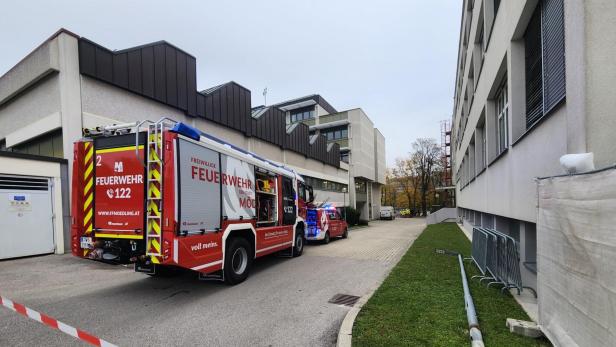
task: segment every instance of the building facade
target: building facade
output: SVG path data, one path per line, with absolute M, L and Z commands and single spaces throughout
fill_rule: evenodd
M 452 128 L 452 153 L 457 202 L 465 226 L 480 225 L 508 233 L 520 242 L 522 278 L 525 285 L 536 288 L 536 244 L 537 198 L 535 178 L 563 174 L 558 160 L 563 154 L 593 152 L 597 169 L 616 163 L 616 143 L 611 139 L 616 120 L 612 113 L 616 106 L 616 99 L 611 95 L 609 86 L 616 76 L 616 65 L 611 61 L 616 51 L 616 27 L 612 24 L 616 14 L 616 5 L 610 1 L 538 0 L 514 1 L 492 0 L 465 0 L 462 9 Z
M 312 185 L 325 190 L 321 196 L 322 201 L 330 201 L 338 206 L 347 205 L 358 209 L 361 214 L 360 218 L 368 220 L 378 218 L 381 204 L 381 189 L 385 182 L 385 138 L 361 108 L 357 108 L 343 111 L 338 111 L 319 95 L 310 95 L 305 97 L 285 101 L 272 106 L 285 112 L 286 122 L 290 128 L 303 124 L 308 126 L 311 142 L 322 136 L 326 137 L 328 146 L 338 145 L 340 149 L 340 160 L 342 165 L 348 168 L 348 187 L 327 181 L 311 181 Z
M 332 184 L 349 186 L 349 166 L 340 160 L 340 146 L 336 143 L 328 143 L 326 136 L 311 136 L 308 125 L 288 126 L 284 111 L 274 108 L 257 115 L 251 112 L 251 92 L 238 83 L 230 82 L 200 91 L 196 87 L 196 57 L 164 41 L 113 51 L 63 29 L 54 34 L 0 78 L 0 150 L 38 156 L 65 158 L 71 168 L 73 157 L 73 141 L 81 137 L 83 128 L 146 120 L 155 120 L 166 117 L 187 123 L 237 146 L 295 169 L 309 180 L 334 182 Z M 68 241 L 68 227 L 62 226 Z M 56 245 L 56 250 L 61 250 L 60 245 Z

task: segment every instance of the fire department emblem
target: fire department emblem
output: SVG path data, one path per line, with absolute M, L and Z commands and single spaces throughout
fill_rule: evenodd
M 320 221 L 321 225 L 321 229 L 324 233 L 325 232 L 328 230 L 328 220 L 327 215 L 325 211 L 324 210 L 321 214 L 321 219 Z

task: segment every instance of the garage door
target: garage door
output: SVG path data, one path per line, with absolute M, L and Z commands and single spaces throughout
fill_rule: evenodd
M 50 182 L 49 178 L 21 176 L 0 175 L 0 259 L 50 253 L 54 253 L 54 239 L 52 201 Z

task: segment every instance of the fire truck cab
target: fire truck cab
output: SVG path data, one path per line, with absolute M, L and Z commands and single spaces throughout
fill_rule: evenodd
M 156 122 L 147 121 L 99 128 L 84 132 L 84 137 L 74 144 L 71 241 L 72 252 L 75 256 L 125 264 L 134 263 L 136 271 L 155 275 L 168 268 L 178 267 L 198 272 L 200 278 L 211 278 L 223 280 L 230 284 L 240 283 L 248 277 L 253 259 L 276 252 L 290 257 L 301 256 L 305 238 L 305 211 L 312 195 L 311 190 L 294 170 L 251 153 L 187 125 L 164 118 Z
M 305 235 L 307 240 L 316 240 L 321 241 L 326 244 L 329 243 L 332 237 L 340 237 L 344 239 L 348 238 L 348 224 L 335 207 L 319 207 L 317 208 L 309 208 L 305 219 L 306 225 Z

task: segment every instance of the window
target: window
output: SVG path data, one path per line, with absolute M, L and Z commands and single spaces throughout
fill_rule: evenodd
M 344 152 L 340 153 L 340 160 L 346 163 L 349 163 L 349 152 Z
M 345 125 L 344 127 L 338 127 L 327 129 L 322 130 L 321 133 L 326 136 L 327 136 L 327 140 L 329 141 L 348 138 L 348 129 Z
M 355 183 L 355 189 L 357 193 L 361 193 L 366 194 L 367 190 L 366 187 L 366 183 L 365 181 L 357 180 Z
M 478 123 L 475 133 L 476 164 L 477 166 L 476 172 L 478 173 L 483 170 L 486 166 L 487 160 L 487 154 L 486 156 L 487 147 L 485 127 L 485 114 L 482 114 Z
M 290 123 L 293 123 L 314 118 L 314 106 L 308 106 L 310 107 L 305 107 L 297 109 L 290 111 Z
M 508 127 L 507 123 L 508 115 L 508 107 L 507 84 L 507 80 L 505 80 L 497 92 L 496 101 L 496 114 L 497 118 L 496 127 L 497 155 L 503 152 L 508 146 Z
M 344 189 L 348 185 L 335 182 L 328 181 L 317 178 L 306 176 L 303 177 L 307 185 L 311 186 L 313 189 L 340 192 Z
M 544 0 L 539 2 L 532 16 L 524 35 L 525 51 L 526 93 L 526 129 L 530 128 L 562 101 L 565 97 L 565 89 L 566 85 L 565 76 L 564 19 L 563 0 Z

